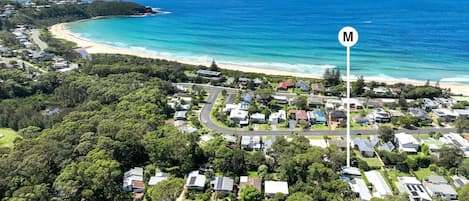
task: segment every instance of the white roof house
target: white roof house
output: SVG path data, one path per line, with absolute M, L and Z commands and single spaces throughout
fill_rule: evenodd
M 457 193 L 455 189 L 450 185 L 448 183 L 444 177 L 440 176 L 429 176 L 427 180 L 423 182 L 423 185 L 426 189 L 430 196 L 435 197 L 439 196 L 445 200 L 456 200 L 457 198 Z
M 373 88 L 373 92 L 376 94 L 385 94 L 390 91 L 389 90 L 388 88 L 383 86 L 380 86 L 376 88 Z
M 419 145 L 419 141 L 412 136 L 412 135 L 404 133 L 397 133 L 399 134 L 395 134 L 395 138 L 398 145 L 399 150 L 402 152 L 409 152 L 414 153 L 418 152 Z
M 269 197 L 273 197 L 276 193 L 281 193 L 285 195 L 288 195 L 289 193 L 288 187 L 288 183 L 283 181 L 265 181 L 264 186 L 265 192 L 265 196 Z
M 241 110 L 237 109 L 233 109 L 235 110 L 231 110 L 230 114 L 230 118 L 231 120 L 239 122 L 247 119 L 248 113 L 248 111 Z
M 310 146 L 314 146 L 323 148 L 327 148 L 329 145 L 327 141 L 323 139 L 309 139 L 309 142 Z
M 453 144 L 455 145 L 464 151 L 464 153 L 465 157 L 469 157 L 469 142 L 460 135 L 455 133 L 450 133 L 448 134 L 444 134 L 439 140 L 445 144 Z
M 469 118 L 469 109 L 456 109 L 453 111 L 458 117 L 461 116 L 467 118 Z
M 157 172 L 155 175 L 155 176 L 150 177 L 150 179 L 148 183 L 149 186 L 151 186 L 155 185 L 160 182 L 166 180 L 168 177 L 164 174 L 166 173 L 161 172 Z
M 133 190 L 134 187 L 133 186 L 134 182 L 143 182 L 143 168 L 139 167 L 135 167 L 124 173 L 123 186 L 124 190 L 129 192 Z
M 431 198 L 427 193 L 421 183 L 417 178 L 413 177 L 397 177 L 398 182 L 399 186 L 399 191 L 402 193 L 406 193 L 409 195 L 409 199 L 412 200 L 429 201 L 433 200 Z
M 205 175 L 199 173 L 197 170 L 190 173 L 187 178 L 185 186 L 189 189 L 202 190 L 206 187 L 205 186 L 206 179 Z
M 370 201 L 372 197 L 372 196 L 369 191 L 367 186 L 363 179 L 357 178 L 356 178 L 349 182 L 349 186 L 350 185 L 352 191 L 358 194 L 361 201 Z
M 223 112 L 228 113 L 226 112 L 231 112 L 231 110 L 238 108 L 238 104 L 226 104 L 225 109 L 224 107 Z
M 376 171 L 372 170 L 374 171 L 369 171 L 364 173 L 369 182 L 372 184 L 375 191 L 373 194 L 373 198 L 374 197 L 384 198 L 387 195 L 391 195 L 393 194 L 392 191 L 382 176 L 378 171 Z
M 285 121 L 286 119 L 286 111 L 282 110 L 277 111 L 279 112 L 272 113 L 269 117 L 269 121 L 271 124 L 274 123 L 278 123 L 282 121 Z
M 256 114 L 252 114 L 250 117 L 252 122 L 263 123 L 264 123 L 266 118 L 265 116 L 267 115 L 260 113 L 254 113 Z

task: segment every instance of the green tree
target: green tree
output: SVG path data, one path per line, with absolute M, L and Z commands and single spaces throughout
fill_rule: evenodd
M 460 190 L 459 188 L 458 195 L 458 200 L 469 200 L 469 184 L 467 184 L 465 185 Z
M 288 197 L 286 201 L 313 201 L 313 198 L 310 196 L 302 192 L 297 192 L 293 194 Z
M 296 98 L 296 102 L 295 104 L 299 109 L 304 110 L 308 109 L 308 105 L 307 98 L 306 96 L 300 96 Z
M 30 126 L 19 130 L 18 133 L 19 134 L 24 138 L 35 138 L 39 136 L 41 131 L 41 128 L 34 126 Z
M 219 69 L 218 70 L 218 66 L 215 61 L 216 60 L 213 60 L 210 66 L 209 70 L 214 71 L 218 71 Z
M 356 80 L 358 81 L 354 82 L 351 88 L 352 92 L 351 90 L 353 96 L 361 96 L 365 91 L 364 86 L 365 88 L 365 81 L 363 76 L 361 76 Z
M 168 179 L 160 182 L 154 186 L 150 187 L 148 190 L 146 195 L 148 200 L 157 201 L 172 201 L 177 200 L 177 199 L 181 193 L 184 187 L 184 180 L 180 178 L 170 178 Z
M 394 131 L 391 127 L 387 126 L 380 126 L 378 130 L 378 134 L 381 139 L 385 142 L 391 141 L 392 143 L 394 140 Z
M 444 167 L 448 169 L 451 168 L 456 167 L 460 164 L 464 157 L 464 154 L 462 150 L 454 145 L 444 145 L 440 150 L 438 165 Z
M 240 191 L 240 196 L 239 200 L 242 201 L 261 201 L 263 198 L 263 196 L 261 192 L 253 186 L 251 185 L 245 185 Z

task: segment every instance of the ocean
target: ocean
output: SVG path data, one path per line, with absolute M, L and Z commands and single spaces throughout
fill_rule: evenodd
M 337 39 L 337 32 L 344 26 L 353 26 L 359 32 L 360 38 L 357 44 L 351 50 L 351 73 L 355 76 L 362 75 L 370 79 L 416 80 L 469 83 L 469 11 L 469 0 L 390 0 L 386 1 L 366 0 L 354 1 L 324 0 L 172 0 L 134 0 L 139 3 L 158 8 L 169 13 L 148 17 L 120 17 L 86 21 L 69 24 L 69 30 L 84 38 L 98 42 L 176 58 L 183 58 L 204 61 L 215 59 L 218 63 L 234 64 L 262 69 L 271 69 L 317 75 L 321 75 L 326 68 L 338 68 L 345 74 L 345 48 L 341 46 Z

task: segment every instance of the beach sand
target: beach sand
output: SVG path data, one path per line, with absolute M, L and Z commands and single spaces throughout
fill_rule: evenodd
M 62 23 L 51 26 L 49 30 L 56 38 L 67 40 L 76 43 L 78 47 L 84 49 L 91 54 L 105 53 L 112 54 L 120 54 L 137 56 L 146 58 L 163 59 L 187 64 L 209 66 L 211 61 L 204 62 L 187 59 L 175 58 L 157 54 L 152 54 L 147 52 L 113 46 L 94 42 L 80 37 L 74 34 L 67 29 L 67 23 Z M 320 75 L 291 72 L 250 67 L 227 64 L 217 62 L 218 66 L 223 69 L 243 71 L 243 72 L 262 73 L 270 75 L 281 75 L 292 76 L 302 78 L 322 78 L 322 76 Z M 440 87 L 445 88 L 449 88 L 454 93 L 469 96 L 469 85 L 465 84 L 455 83 L 440 82 Z M 398 82 L 416 85 L 424 85 L 425 81 L 404 80 L 396 79 L 370 78 L 365 76 L 365 81 L 374 81 L 387 83 L 389 84 L 398 83 Z

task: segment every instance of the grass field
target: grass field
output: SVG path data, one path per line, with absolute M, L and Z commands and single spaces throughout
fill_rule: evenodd
M 11 147 L 13 146 L 13 142 L 16 138 L 20 138 L 20 137 L 14 130 L 5 128 L 0 128 L 0 135 L 4 135 L 2 136 L 4 137 L 0 138 L 0 147 Z
M 414 175 L 420 180 L 426 179 L 427 178 L 432 175 L 438 175 L 437 173 L 433 172 L 428 168 L 421 168 L 417 171 L 414 171 Z

